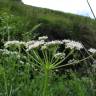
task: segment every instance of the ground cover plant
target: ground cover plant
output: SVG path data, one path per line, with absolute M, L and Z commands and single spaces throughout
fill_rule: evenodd
M 94 96 L 96 95 L 95 82 L 95 75 L 96 77 L 95 70 L 96 72 L 95 65 L 96 67 L 95 62 L 94 56 L 96 52 L 96 49 L 91 48 L 87 50 L 82 43 L 71 40 L 63 40 L 47 41 L 48 37 L 46 36 L 42 36 L 44 37 L 39 37 L 38 40 L 26 41 L 28 42 L 14 40 L 12 41 L 8 41 L 4 42 L 4 45 L 2 45 L 2 49 L 0 49 L 0 95 L 3 96 L 90 96 L 90 95 Z M 74 66 L 75 70 L 71 70 Z M 80 72 L 81 70 L 82 68 L 82 72 Z

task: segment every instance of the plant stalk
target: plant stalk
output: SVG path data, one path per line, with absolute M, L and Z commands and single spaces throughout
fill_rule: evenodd
M 48 77 L 49 73 L 48 75 L 48 70 L 45 69 L 45 73 L 44 80 L 44 87 L 43 92 L 43 96 L 47 96 L 48 90 Z

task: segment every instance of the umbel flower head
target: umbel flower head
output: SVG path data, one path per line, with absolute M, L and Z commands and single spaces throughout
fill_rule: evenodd
M 56 40 L 52 41 L 50 41 L 45 43 L 44 45 L 47 46 L 59 45 L 62 44 L 62 41 Z
M 0 49 L 0 53 L 3 55 L 14 56 L 18 58 L 20 57 L 19 53 L 15 51 L 10 51 L 6 49 Z
M 40 40 L 47 40 L 49 38 L 47 36 L 43 36 L 38 38 Z
M 73 63 L 75 63 L 79 60 L 71 59 L 73 60 L 70 60 L 69 59 L 68 64 Z
M 25 51 L 30 51 L 31 50 L 39 47 L 45 43 L 45 42 L 41 40 L 42 41 L 36 41 L 28 46 L 27 45 L 27 50 Z
M 64 39 L 63 41 L 62 39 L 62 43 L 68 43 L 72 41 L 68 39 Z
M 74 49 L 74 48 L 78 50 L 83 49 L 83 44 L 79 43 L 81 42 L 72 41 L 74 40 L 70 41 L 72 40 L 68 41 L 70 40 L 67 41 L 66 39 L 65 44 L 66 49 L 67 48 Z M 64 42 L 64 41 L 63 40 L 63 42 Z
M 8 41 L 4 44 L 5 48 L 7 48 L 13 46 L 17 47 L 20 46 L 25 46 L 27 44 L 25 42 L 15 41 Z
M 19 43 L 19 41 L 8 41 L 4 44 L 5 48 L 7 48 L 11 45 L 18 45 Z
M 96 53 L 96 49 L 92 48 L 91 47 L 88 51 L 92 53 Z
M 37 41 L 34 40 L 26 42 L 26 47 L 27 47 L 35 43 Z
M 57 59 L 57 58 L 61 59 L 64 59 L 65 57 L 65 53 L 57 53 L 53 56 Z

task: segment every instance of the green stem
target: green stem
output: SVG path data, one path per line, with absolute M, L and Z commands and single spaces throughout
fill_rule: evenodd
M 78 61 L 74 63 L 70 63 L 59 66 L 55 67 L 55 69 L 58 68 L 64 67 L 72 65 L 77 64 L 83 61 L 88 59 L 92 56 L 95 54 L 93 54 L 83 59 L 79 60 Z
M 44 83 L 43 96 L 47 96 L 48 86 L 48 70 L 45 70 Z
M 19 44 L 18 48 L 19 50 L 19 54 L 21 54 L 21 46 Z
M 5 92 L 5 96 L 8 96 L 8 92 L 7 83 L 5 72 L 4 73 L 4 80 Z
M 8 26 L 8 25 L 7 23 L 7 27 L 8 37 L 8 41 L 10 41 L 10 34 Z

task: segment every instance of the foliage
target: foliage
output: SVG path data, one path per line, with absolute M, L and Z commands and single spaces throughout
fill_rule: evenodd
M 8 41 L 4 43 L 3 48 L 4 49 L 0 49 L 0 95 L 3 96 L 15 96 L 13 95 L 20 96 L 62 96 L 91 96 L 89 95 L 95 96 L 95 85 L 94 87 L 95 80 L 95 76 L 94 78 L 95 73 L 91 65 L 90 66 L 91 61 L 94 62 L 94 57 L 92 55 L 96 53 L 96 49 L 90 49 L 89 51 L 86 51 L 81 43 L 75 41 L 67 40 L 57 41 L 59 40 L 53 41 L 47 41 L 47 36 L 42 36 L 44 37 L 39 37 L 39 40 L 35 40 L 26 42 L 16 41 Z M 69 67 L 69 69 L 64 69 L 64 67 L 68 66 L 74 66 L 75 69 L 76 65 L 81 68 L 80 69 L 83 67 L 85 72 L 86 70 L 92 73 L 90 74 L 87 72 L 85 76 L 83 72 L 80 72 L 75 70 L 71 71 Z M 79 63 L 81 65 L 83 64 L 87 66 L 87 70 L 85 66 L 79 66 L 78 65 Z M 65 73 L 61 72 L 61 68 L 66 71 Z M 60 46 L 62 45 L 64 49 L 62 51 L 60 47 Z M 87 52 L 86 56 L 83 52 L 84 50 L 85 54 Z M 83 54 L 83 57 L 79 56 Z M 80 74 L 83 74 L 83 76 L 80 76 Z M 92 68 L 92 70 L 89 69 Z
M 96 22 L 88 17 L 84 17 L 71 14 L 67 14 L 60 12 L 44 9 L 29 6 L 22 3 L 21 0 L 0 0 L 0 96 L 95 96 L 96 94 L 96 58 L 96 49 L 92 48 L 91 47 L 88 51 L 84 46 L 84 45 L 88 47 L 90 46 L 92 47 L 96 47 L 96 37 L 95 39 L 96 31 L 96 26 L 95 28 Z M 47 36 L 39 37 L 38 39 L 38 36 L 43 34 L 44 35 L 48 35 L 48 38 Z M 78 42 L 75 41 L 82 41 L 82 43 Z M 52 40 L 54 39 L 61 39 L 59 40 Z M 68 40 L 70 39 L 74 39 L 72 40 Z
M 33 7 L 26 5 L 25 5 L 21 2 L 17 2 L 9 0 L 0 0 L 0 12 L 8 12 L 8 14 L 14 15 L 14 19 L 15 18 L 19 17 L 19 20 L 17 19 L 18 23 L 20 21 L 18 20 L 22 21 L 22 30 L 18 31 L 21 35 L 26 32 L 29 32 L 32 28 L 34 26 L 38 24 L 38 23 L 41 24 L 42 22 L 42 26 L 35 31 L 35 32 L 40 34 L 41 35 L 48 35 L 50 40 L 55 39 L 62 39 L 67 38 L 82 41 L 87 47 L 92 46 L 92 47 L 96 47 L 96 43 L 95 45 L 96 39 L 95 37 L 96 33 L 96 26 L 95 28 L 96 23 L 95 20 L 90 19 L 89 17 L 85 17 L 72 14 L 59 12 L 58 11 L 54 11 L 46 9 L 39 8 Z M 25 37 L 26 39 L 26 36 Z

